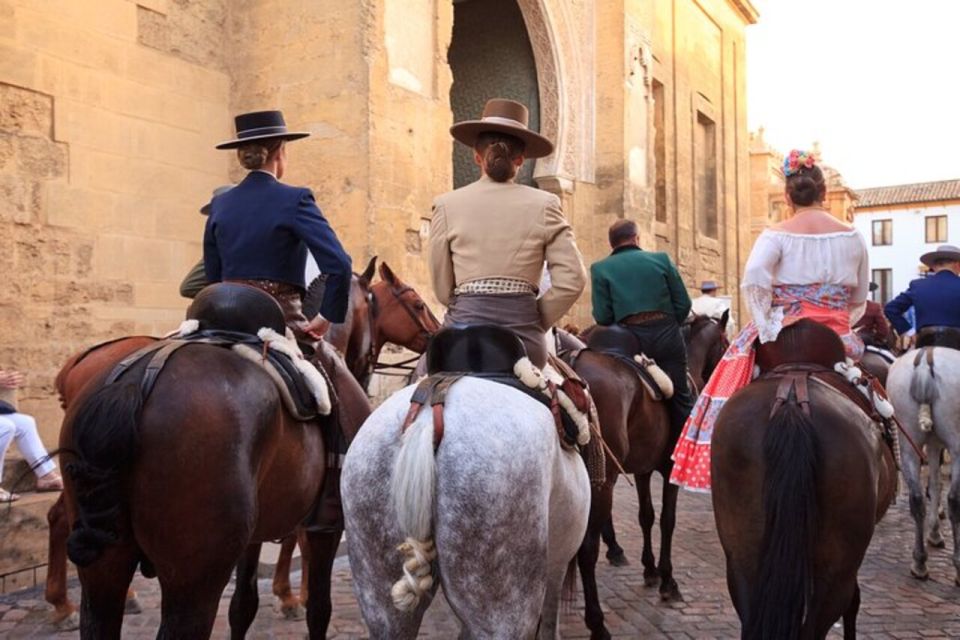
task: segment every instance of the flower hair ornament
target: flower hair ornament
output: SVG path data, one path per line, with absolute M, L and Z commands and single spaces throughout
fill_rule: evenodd
M 783 165 L 783 172 L 785 177 L 789 177 L 797 174 L 803 169 L 810 169 L 814 167 L 816 163 L 816 158 L 813 152 L 794 149 L 784 158 Z

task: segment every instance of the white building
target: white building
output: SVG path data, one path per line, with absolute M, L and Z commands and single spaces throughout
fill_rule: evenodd
M 923 275 L 925 269 L 919 261 L 920 256 L 942 244 L 960 245 L 960 179 L 936 182 L 911 184 L 858 190 L 859 199 L 854 216 L 854 225 L 867 240 L 872 279 L 880 288 L 872 295 L 875 301 L 884 303 L 908 287 L 910 281 Z

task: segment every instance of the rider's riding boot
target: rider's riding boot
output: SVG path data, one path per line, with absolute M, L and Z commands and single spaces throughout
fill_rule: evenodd
M 340 486 L 341 468 L 328 467 L 325 475 L 323 488 L 314 511 L 313 517 L 308 520 L 305 528 L 309 531 L 324 533 L 336 532 L 344 528 Z

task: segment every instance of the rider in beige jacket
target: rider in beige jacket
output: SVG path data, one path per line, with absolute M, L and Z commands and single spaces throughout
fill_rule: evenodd
M 482 120 L 459 123 L 450 130 L 456 139 L 472 146 L 483 176 L 476 182 L 435 198 L 430 236 L 430 269 L 436 297 L 448 307 L 446 324 L 495 324 L 512 329 L 522 339 L 533 362 L 542 366 L 547 358 L 543 333 L 570 309 L 582 292 L 586 282 L 585 269 L 570 226 L 563 215 L 557 195 L 512 182 L 524 158 L 548 156 L 553 147 L 549 141 L 526 128 L 527 109 L 521 104 L 505 100 L 488 101 Z M 552 286 L 538 301 L 536 297 L 545 262 Z

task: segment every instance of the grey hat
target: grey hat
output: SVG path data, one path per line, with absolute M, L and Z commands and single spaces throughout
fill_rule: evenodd
M 935 262 L 941 260 L 948 260 L 960 262 L 960 248 L 953 245 L 943 244 L 934 251 L 923 254 L 920 258 L 921 262 L 928 267 L 933 267 Z
M 209 215 L 213 199 L 231 190 L 236 185 L 232 184 L 228 184 L 217 187 L 212 191 L 211 201 L 202 206 L 199 211 L 203 215 Z
M 719 288 L 716 282 L 711 280 L 706 280 L 702 282 L 700 289 L 702 292 L 713 291 L 717 290 Z

